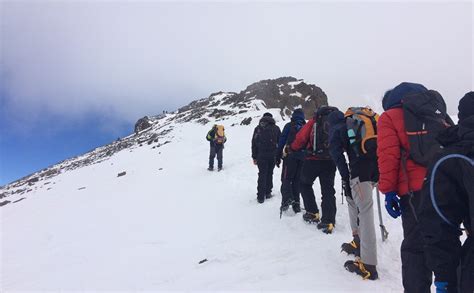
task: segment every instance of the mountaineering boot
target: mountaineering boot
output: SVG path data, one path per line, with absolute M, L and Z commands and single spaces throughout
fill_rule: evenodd
M 269 193 L 265 195 L 265 198 L 268 199 L 272 198 L 274 196 L 270 193 Z
M 345 261 L 344 267 L 350 272 L 354 272 L 359 275 L 365 280 L 367 279 L 371 280 L 375 280 L 378 279 L 378 274 L 375 265 L 368 265 L 364 264 L 359 260 L 350 260 L 346 262 Z
M 333 223 L 329 223 L 321 222 L 317 225 L 317 229 L 318 229 L 327 234 L 331 234 L 334 228 L 334 224 Z
M 320 217 L 319 213 L 313 213 L 305 212 L 307 213 L 303 214 L 303 219 L 305 222 L 313 224 L 314 223 L 319 223 L 320 221 Z
M 264 204 L 264 199 L 265 201 L 264 197 L 259 197 L 258 195 L 257 199 L 258 203 L 262 204 L 263 202 Z
M 209 171 L 213 171 L 215 169 L 212 167 L 208 167 L 207 170 Z
M 218 170 L 219 172 L 222 171 L 223 168 L 222 167 L 218 167 Z
M 348 254 L 352 254 L 356 256 L 360 256 L 360 239 L 358 235 L 354 235 L 352 241 L 348 243 L 343 243 L 341 246 L 341 252 L 343 251 L 347 253 Z
M 301 212 L 301 208 L 299 202 L 293 202 L 292 207 L 292 208 L 294 212 L 295 213 L 299 213 Z

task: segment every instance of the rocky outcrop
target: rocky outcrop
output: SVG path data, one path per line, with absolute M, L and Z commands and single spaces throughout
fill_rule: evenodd
M 150 118 L 149 120 L 148 116 L 145 116 L 141 118 L 135 123 L 134 131 L 136 134 L 141 131 L 151 127 Z

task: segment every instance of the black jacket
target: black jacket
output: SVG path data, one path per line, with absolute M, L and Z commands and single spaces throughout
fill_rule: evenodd
M 281 133 L 280 128 L 275 124 L 275 120 L 271 117 L 263 117 L 260 121 L 258 126 L 254 130 L 252 141 L 252 158 L 258 160 L 275 160 L 277 155 L 277 149 L 279 140 Z
M 372 158 L 358 157 L 354 151 L 350 146 L 349 139 L 347 133 L 347 127 L 345 122 L 344 115 L 341 111 L 335 111 L 328 116 L 328 120 L 330 125 L 329 138 L 329 152 L 339 171 L 343 180 L 347 181 L 350 179 L 359 177 L 360 182 L 372 181 L 370 182 L 378 182 L 379 175 L 376 156 L 372 157 Z M 344 157 L 344 152 L 348 153 L 350 172 L 347 165 L 345 155 Z
M 448 159 L 440 164 L 435 174 L 433 172 L 434 166 L 438 160 L 452 154 L 462 154 L 474 160 L 474 115 L 462 121 L 458 126 L 451 127 L 439 135 L 438 139 L 445 149 L 439 154 L 428 170 L 427 176 L 422 190 L 423 194 L 419 215 L 420 224 L 423 233 L 428 266 L 435 273 L 436 281 L 446 281 L 452 286 L 456 286 L 457 280 L 456 269 L 461 261 L 465 275 L 464 280 L 460 286 L 464 286 L 461 292 L 474 292 L 474 245 L 473 241 L 474 209 L 474 166 L 466 161 L 456 158 Z M 446 222 L 435 209 L 435 204 L 447 220 L 456 226 L 463 223 L 470 235 L 461 247 L 459 236 L 461 232 Z M 431 198 L 430 179 L 434 175 L 434 205 Z

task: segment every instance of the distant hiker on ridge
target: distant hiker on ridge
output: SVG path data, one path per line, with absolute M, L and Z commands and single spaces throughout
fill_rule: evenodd
M 218 167 L 218 171 L 221 171 L 223 167 L 223 154 L 224 144 L 227 140 L 224 130 L 224 126 L 215 124 L 212 128 L 207 134 L 206 138 L 210 143 L 209 167 L 208 168 L 209 172 L 214 170 L 214 160 L 217 154 Z
M 273 172 L 275 164 L 279 167 L 281 161 L 276 161 L 277 153 L 277 147 L 281 132 L 279 127 L 276 125 L 271 113 L 265 113 L 260 120 L 259 124 L 255 129 L 252 138 L 252 155 L 253 163 L 258 166 L 259 171 L 258 176 L 257 197 L 258 203 L 263 203 L 266 197 L 268 199 L 272 197 L 271 193 L 273 186 Z
M 281 191 L 282 197 L 281 212 L 284 212 L 288 210 L 290 205 L 295 213 L 301 212 L 300 203 L 300 176 L 306 151 L 302 150 L 298 152 L 289 153 L 288 148 L 294 140 L 298 132 L 306 123 L 304 114 L 302 109 L 295 109 L 292 115 L 291 122 L 289 122 L 285 125 L 279 141 L 277 163 L 283 158 L 283 164 L 281 176 Z

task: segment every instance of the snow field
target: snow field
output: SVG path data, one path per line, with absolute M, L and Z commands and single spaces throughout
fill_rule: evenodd
M 116 290 L 126 291 L 147 290 L 218 291 L 233 290 L 264 291 L 361 292 L 402 292 L 399 249 L 402 237 L 401 219 L 393 220 L 383 213 L 385 224 L 390 234 L 387 242 L 381 243 L 377 207 L 374 194 L 375 221 L 378 240 L 379 271 L 380 281 L 364 281 L 359 277 L 344 270 L 343 265 L 350 257 L 340 252 L 340 243 L 350 241 L 351 234 L 347 213 L 347 204 L 341 205 L 340 176 L 336 177 L 337 218 L 336 229 L 332 235 L 323 234 L 313 225 L 304 224 L 300 214 L 279 219 L 280 195 L 280 169 L 275 168 L 273 198 L 260 205 L 256 201 L 257 167 L 251 163 L 250 152 L 251 137 L 258 120 L 254 119 L 250 126 L 229 126 L 240 121 L 236 117 L 220 122 L 225 125 L 228 138 L 224 151 L 224 171 L 207 172 L 209 144 L 204 138 L 210 127 L 191 123 L 177 124 L 172 132 L 173 142 L 155 149 L 148 145 L 129 151 L 125 150 L 98 164 L 67 172 L 54 178 L 51 190 L 35 190 L 26 200 L 0 208 L 1 232 L 1 250 L 0 291 L 40 290 L 85 291 Z M 320 201 L 319 180 L 314 185 L 318 205 Z M 284 123 L 276 110 L 272 111 L 282 129 Z M 126 176 L 116 177 L 122 171 L 127 171 Z M 256 111 L 254 116 L 260 116 L 264 111 Z

